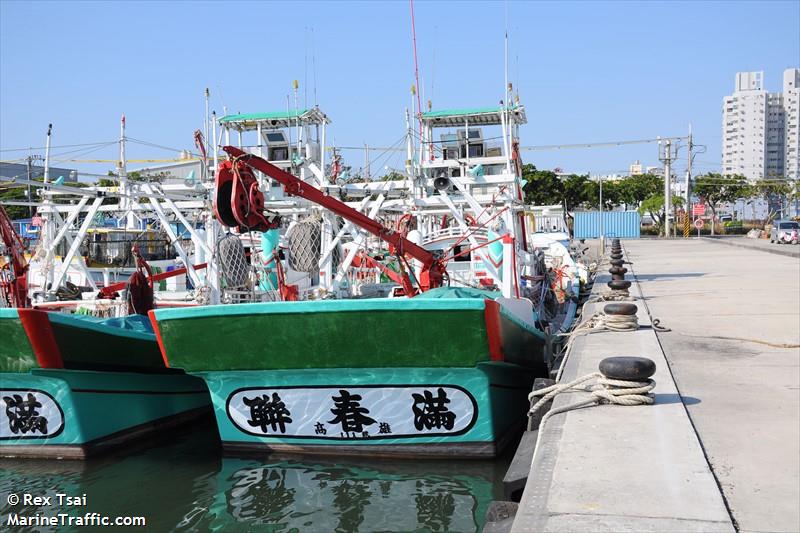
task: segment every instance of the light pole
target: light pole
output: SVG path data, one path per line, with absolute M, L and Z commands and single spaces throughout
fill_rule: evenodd
M 602 175 L 599 175 L 598 179 L 599 183 L 599 227 L 600 239 L 601 253 L 604 254 L 605 252 L 604 242 L 605 243 L 603 212 L 603 191 L 602 186 L 603 182 Z

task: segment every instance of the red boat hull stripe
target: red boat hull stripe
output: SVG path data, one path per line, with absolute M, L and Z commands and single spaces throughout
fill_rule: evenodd
M 497 302 L 490 300 L 485 300 L 485 321 L 490 357 L 492 361 L 504 361 L 501 330 L 500 306 Z
M 159 348 L 161 352 L 165 367 L 169 368 L 170 366 L 167 356 L 164 344 L 161 336 L 159 327 L 154 315 L 154 310 L 148 311 L 148 316 L 153 328 Z
M 18 309 L 19 317 L 28 337 L 40 367 L 43 368 L 64 368 L 63 360 L 48 317 L 47 312 L 38 310 L 28 309 Z

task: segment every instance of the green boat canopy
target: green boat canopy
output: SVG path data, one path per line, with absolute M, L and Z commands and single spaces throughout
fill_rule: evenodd
M 423 121 L 430 124 L 435 127 L 463 127 L 466 121 L 471 126 L 483 125 L 487 126 L 492 125 L 498 125 L 502 124 L 501 115 L 503 111 L 503 107 L 499 106 L 489 107 L 450 109 L 424 112 L 422 116 Z M 515 105 L 508 110 L 514 117 L 514 121 L 519 124 L 523 124 L 527 123 L 524 105 Z
M 302 124 L 316 125 L 330 123 L 330 119 L 317 107 L 307 109 L 291 109 L 280 111 L 226 115 L 219 120 L 220 124 L 228 128 L 240 131 L 247 131 L 256 130 L 260 124 L 263 129 L 275 129 L 296 126 L 298 121 Z

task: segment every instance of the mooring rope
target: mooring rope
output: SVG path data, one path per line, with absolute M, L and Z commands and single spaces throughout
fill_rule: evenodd
M 542 427 L 551 416 L 571 410 L 592 405 L 609 404 L 630 406 L 639 405 L 649 405 L 654 403 L 654 398 L 650 391 L 654 390 L 656 383 L 652 378 L 645 381 L 632 381 L 607 378 L 601 372 L 595 372 L 584 376 L 565 384 L 556 384 L 530 393 L 528 397 L 531 402 L 537 397 L 542 396 L 529 410 L 529 417 L 559 394 L 566 392 L 587 392 L 592 395 L 588 398 L 548 411 L 542 418 L 539 425 L 539 434 L 542 435 Z M 592 388 L 575 388 L 582 384 L 593 380 L 597 380 Z
M 586 303 L 602 302 L 625 301 L 629 301 L 633 300 L 628 291 L 626 290 L 611 289 L 605 292 L 589 298 Z
M 606 331 L 614 331 L 618 332 L 635 331 L 639 329 L 638 319 L 636 315 L 610 315 L 603 312 L 597 312 L 586 320 L 582 322 L 569 332 L 559 334 L 559 336 L 568 338 L 561 351 L 565 356 L 562 362 L 562 366 L 559 370 L 559 375 L 568 354 L 571 349 L 573 342 L 579 337 L 584 335 Z M 657 323 L 658 319 L 653 321 Z
M 621 331 L 633 331 L 637 330 L 639 326 L 636 314 L 630 315 L 617 315 L 607 314 L 603 312 L 597 312 L 588 319 L 575 328 L 571 333 L 578 332 L 584 330 L 598 330 Z

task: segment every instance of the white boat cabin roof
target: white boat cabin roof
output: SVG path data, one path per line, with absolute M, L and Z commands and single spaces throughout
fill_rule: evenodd
M 505 110 L 503 106 L 496 106 L 494 107 L 450 109 L 435 111 L 429 111 L 422 113 L 422 119 L 425 124 L 431 127 L 462 127 L 467 123 L 471 126 L 485 126 L 502 125 L 501 113 Z M 527 121 L 524 106 L 518 104 L 510 107 L 508 111 L 513 117 L 513 122 L 524 125 Z
M 321 111 L 319 107 L 315 107 L 308 109 L 290 109 L 283 111 L 240 114 L 226 115 L 219 120 L 220 124 L 226 128 L 238 131 L 251 131 L 259 129 L 279 129 L 293 127 L 297 125 L 316 125 L 327 124 L 331 122 L 325 113 Z

